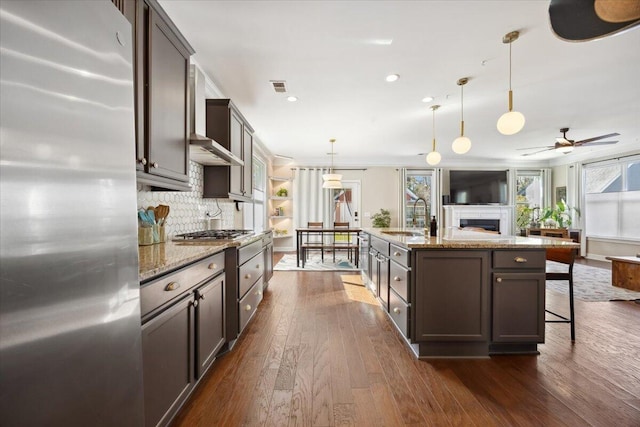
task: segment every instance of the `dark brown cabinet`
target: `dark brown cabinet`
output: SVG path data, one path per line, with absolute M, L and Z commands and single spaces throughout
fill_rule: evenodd
M 244 162 L 244 166 L 204 166 L 204 179 L 203 198 L 227 198 L 240 201 L 252 201 L 252 176 L 253 130 L 232 102 L 228 99 L 206 99 L 206 136 L 213 139 Z
M 131 23 L 133 34 L 135 102 L 136 164 L 138 182 L 161 189 L 178 190 L 190 190 L 189 181 L 189 161 L 188 96 L 190 56 L 194 53 L 193 49 L 181 34 L 161 7 L 155 0 L 112 0 Z
M 266 289 L 273 275 L 273 233 L 269 231 L 264 234 L 263 237 L 264 268 L 263 280 L 264 282 L 263 288 Z
M 489 341 L 489 303 L 490 251 L 441 250 L 443 251 L 416 251 L 414 268 L 415 280 L 415 308 L 413 312 L 415 317 L 415 333 L 412 338 L 416 341 L 452 342 Z
M 389 312 L 389 242 L 378 238 L 374 236 L 370 236 L 370 249 L 371 259 L 372 280 L 376 289 L 376 293 L 385 311 Z
M 145 426 L 167 426 L 189 396 L 196 384 L 213 362 L 217 354 L 226 341 L 224 254 L 219 253 L 141 285 L 142 341 Z

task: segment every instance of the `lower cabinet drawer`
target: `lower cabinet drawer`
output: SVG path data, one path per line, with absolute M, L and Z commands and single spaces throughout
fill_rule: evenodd
M 546 260 L 546 250 L 495 250 L 493 253 L 493 268 L 506 269 L 544 269 Z
M 239 308 L 240 328 L 240 332 L 244 329 L 246 325 L 256 312 L 257 308 L 263 297 L 263 291 L 262 282 L 258 282 L 253 286 L 239 302 Z
M 409 295 L 409 290 L 410 274 L 409 270 L 396 263 L 392 261 L 390 264 L 390 285 L 393 290 L 405 301 L 410 302 Z
M 261 250 L 259 253 L 239 267 L 239 297 L 242 298 L 245 294 L 256 282 L 263 274 L 264 266 L 264 258 Z
M 392 319 L 398 328 L 405 337 L 409 336 L 408 324 L 409 314 L 409 307 L 398 295 L 392 288 L 389 293 L 389 313 Z

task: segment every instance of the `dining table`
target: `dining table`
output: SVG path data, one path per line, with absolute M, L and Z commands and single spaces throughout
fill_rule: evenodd
M 308 227 L 304 228 L 296 228 L 296 266 L 300 268 L 300 262 L 302 258 L 302 254 L 303 238 L 305 234 L 319 234 L 323 237 L 320 242 L 317 242 L 321 249 L 321 250 L 328 249 L 332 250 L 341 246 L 336 245 L 333 239 L 329 242 L 325 242 L 324 235 L 348 234 L 349 236 L 354 235 L 356 236 L 356 240 L 362 230 L 359 228 L 331 228 Z M 359 264 L 358 256 L 355 257 L 356 268 L 358 268 Z

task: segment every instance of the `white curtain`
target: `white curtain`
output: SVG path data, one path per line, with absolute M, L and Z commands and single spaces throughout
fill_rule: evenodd
M 294 228 L 302 228 L 306 227 L 309 221 L 326 221 L 325 214 L 327 207 L 327 190 L 322 188 L 323 182 L 322 175 L 329 172 L 327 169 L 317 168 L 294 168 L 293 190 L 294 218 Z

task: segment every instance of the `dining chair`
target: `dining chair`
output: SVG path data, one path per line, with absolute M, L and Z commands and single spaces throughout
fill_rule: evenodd
M 574 294 L 573 271 L 574 264 L 578 249 L 576 248 L 564 248 L 556 247 L 556 248 L 546 248 L 546 260 L 553 261 L 562 264 L 568 269 L 562 272 L 550 271 L 546 271 L 546 280 L 562 280 L 568 282 L 569 298 L 569 313 L 568 317 L 546 309 L 545 312 L 555 317 L 549 320 L 545 319 L 545 323 L 570 323 L 571 342 L 575 342 L 575 327 L 574 304 Z M 569 239 L 561 239 L 564 240 L 571 240 Z
M 333 234 L 332 248 L 333 252 L 333 261 L 335 264 L 335 255 L 337 251 L 346 251 L 349 261 L 353 261 L 353 250 L 358 246 L 352 243 L 350 238 L 351 236 L 350 232 L 342 233 L 334 231 Z M 333 225 L 334 230 L 340 229 L 349 230 L 350 226 L 349 222 L 334 222 Z
M 324 242 L 324 234 L 321 232 L 306 231 L 304 234 L 304 241 L 301 246 L 302 264 L 302 268 L 304 268 L 307 258 L 308 252 L 315 250 L 319 250 L 321 254 L 321 260 L 324 264 L 324 251 L 325 247 Z M 324 226 L 323 222 L 307 222 L 307 229 L 317 229 L 322 230 Z

